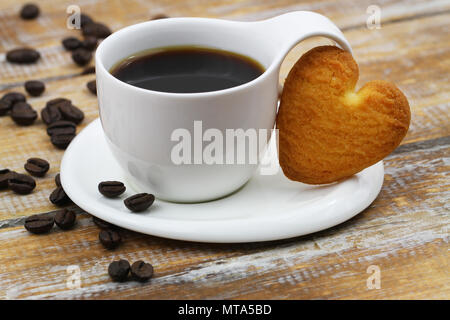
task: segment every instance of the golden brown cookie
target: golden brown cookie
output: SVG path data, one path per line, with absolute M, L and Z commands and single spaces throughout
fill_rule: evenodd
M 279 159 L 282 170 L 289 179 L 311 184 L 322 184 L 334 182 L 350 176 L 383 159 L 397 147 L 407 132 L 410 121 L 410 111 L 408 101 L 401 91 L 392 83 L 380 80 L 367 82 L 357 93 L 355 88 L 359 75 L 358 67 L 350 53 L 333 46 L 321 46 L 308 51 L 298 60 L 290 72 L 285 82 L 276 122 L 279 133 Z

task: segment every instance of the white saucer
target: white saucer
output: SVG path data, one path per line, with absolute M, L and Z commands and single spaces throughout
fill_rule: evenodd
M 72 142 L 65 153 L 61 165 L 61 179 L 63 187 L 70 198 L 80 207 L 94 216 L 124 228 L 151 235 L 175 239 L 202 242 L 218 242 L 223 243 L 265 241 L 294 237 L 311 233 L 335 226 L 351 218 L 369 206 L 379 193 L 383 182 L 384 172 L 382 161 L 346 180 L 339 183 L 323 186 L 311 186 L 288 180 L 280 169 L 276 175 L 261 175 L 257 173 L 245 186 L 230 196 L 210 202 L 194 204 L 179 204 L 156 200 L 152 207 L 142 213 L 132 213 L 123 205 L 123 199 L 142 190 L 135 190 L 127 183 L 123 173 L 107 146 L 99 118 L 84 129 Z M 105 180 L 119 180 L 126 184 L 127 189 L 120 199 L 109 199 L 102 196 L 97 189 L 98 183 Z

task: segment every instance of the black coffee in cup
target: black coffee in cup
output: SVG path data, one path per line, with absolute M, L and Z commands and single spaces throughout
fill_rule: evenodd
M 155 49 L 133 55 L 121 61 L 111 68 L 110 72 L 118 79 L 134 86 L 150 90 L 173 93 L 194 93 L 214 91 L 226 89 L 241 85 L 256 79 L 264 72 L 263 66 L 258 62 L 246 56 L 231 52 L 216 49 L 192 46 L 184 46 Z

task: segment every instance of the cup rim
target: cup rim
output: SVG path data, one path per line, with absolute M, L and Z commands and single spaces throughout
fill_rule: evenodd
M 262 82 L 271 74 L 276 67 L 276 58 L 272 59 L 268 68 L 266 68 L 262 74 L 256 78 L 248 82 L 230 88 L 213 91 L 209 91 L 192 93 L 177 93 L 158 91 L 137 87 L 120 80 L 112 75 L 108 69 L 104 65 L 101 56 L 103 53 L 106 42 L 116 41 L 116 38 L 121 36 L 126 33 L 135 32 L 139 29 L 151 24 L 152 25 L 157 23 L 164 24 L 168 22 L 173 23 L 177 21 L 181 23 L 186 22 L 191 23 L 196 21 L 203 22 L 221 22 L 234 24 L 251 23 L 253 22 L 241 22 L 229 20 L 212 18 L 205 18 L 183 17 L 181 18 L 170 18 L 147 21 L 127 26 L 113 33 L 102 41 L 98 47 L 95 54 L 95 62 L 96 72 L 101 71 L 112 81 L 124 86 L 129 89 L 142 93 L 146 93 L 163 97 L 182 98 L 193 98 L 219 96 L 232 94 L 238 91 L 245 90 Z M 204 46 L 202 47 L 217 49 L 213 47 Z M 251 57 L 253 59 L 261 63 L 258 59 Z M 179 44 L 182 45 L 189 45 L 187 44 Z

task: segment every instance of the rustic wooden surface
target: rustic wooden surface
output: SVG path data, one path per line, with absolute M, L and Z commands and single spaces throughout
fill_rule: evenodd
M 39 111 L 49 99 L 62 96 L 69 98 L 86 113 L 86 119 L 80 129 L 98 116 L 96 98 L 87 91 L 85 85 L 94 75 L 79 76 L 82 68 L 75 66 L 60 44 L 62 37 L 79 33 L 65 28 L 66 5 L 77 3 L 97 20 L 106 23 L 116 30 L 124 26 L 146 20 L 159 12 L 173 16 L 200 16 L 244 20 L 256 20 L 295 10 L 313 10 L 326 15 L 342 28 L 351 45 L 360 68 L 360 84 L 372 79 L 387 79 L 395 82 L 408 97 L 412 111 L 412 122 L 409 132 L 402 145 L 385 160 L 385 181 L 381 193 L 369 208 L 346 223 L 315 234 L 276 242 L 225 245 L 182 242 L 126 232 L 124 244 L 116 251 L 107 251 L 98 243 L 98 230 L 87 214 L 79 209 L 78 226 L 68 233 L 54 229 L 50 234 L 41 236 L 31 235 L 22 228 L 25 217 L 33 214 L 57 210 L 48 200 L 63 152 L 52 147 L 40 119 L 33 127 L 19 128 L 7 117 L 0 118 L 0 166 L 22 171 L 24 161 L 32 155 L 50 160 L 51 169 L 45 178 L 38 179 L 38 187 L 31 195 L 17 196 L 8 191 L 0 191 L 0 299 L 30 298 L 167 299 L 185 298 L 250 299 L 450 299 L 449 263 L 450 121 L 450 0 L 383 1 L 381 5 L 381 29 L 369 30 L 366 26 L 367 8 L 374 1 L 286 0 L 272 0 L 118 1 L 39 1 L 43 13 L 37 20 L 21 21 L 16 14 L 24 1 L 4 0 L 0 3 L 0 95 L 12 90 L 23 92 L 23 82 L 30 79 L 44 79 L 48 88 L 42 97 L 28 100 Z M 107 272 L 108 263 L 120 257 L 133 261 L 138 259 L 149 260 L 155 266 L 155 276 L 147 285 L 131 282 L 119 284 L 110 282 Z M 26 67 L 5 63 L 4 52 L 13 47 L 29 45 L 39 49 L 43 56 L 38 64 Z M 328 41 L 323 39 L 311 39 L 297 46 L 285 59 L 280 77 L 281 82 L 297 58 L 307 49 Z M 381 289 L 369 289 L 366 284 L 367 268 L 372 265 L 379 266 L 381 273 Z M 78 265 L 81 271 L 81 287 L 76 289 L 67 288 L 67 266 Z

